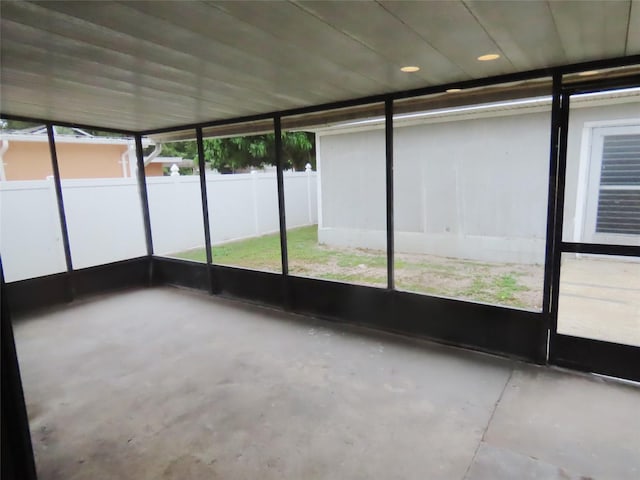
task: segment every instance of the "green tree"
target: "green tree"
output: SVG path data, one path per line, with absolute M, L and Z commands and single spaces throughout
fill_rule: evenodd
M 203 144 L 205 161 L 222 173 L 231 173 L 253 167 L 258 168 L 275 164 L 275 134 L 263 134 L 259 135 L 204 139 Z M 282 137 L 283 163 L 284 169 L 304 170 L 306 164 L 310 163 L 315 169 L 315 134 L 308 132 L 283 132 Z M 197 161 L 197 147 L 194 141 L 168 143 L 163 145 L 162 156 L 174 156 Z

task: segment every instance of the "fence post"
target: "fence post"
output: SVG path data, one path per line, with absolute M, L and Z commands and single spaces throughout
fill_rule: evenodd
M 258 200 L 258 172 L 255 170 L 251 170 L 251 177 L 252 191 L 253 201 L 254 219 L 254 223 L 255 235 L 258 236 L 260 235 L 259 225 Z
M 311 182 L 312 165 L 309 162 L 305 166 L 306 177 L 307 181 L 307 194 L 308 216 L 308 224 L 313 224 L 312 207 Z

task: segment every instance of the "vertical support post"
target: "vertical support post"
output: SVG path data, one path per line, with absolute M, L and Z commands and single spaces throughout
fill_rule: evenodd
M 202 211 L 206 257 L 209 283 L 209 291 L 213 294 L 217 290 L 214 286 L 212 267 L 212 245 L 211 241 L 207 191 L 205 165 L 203 138 L 203 132 L 202 127 L 196 127 L 196 139 L 198 155 L 199 176 L 200 180 L 201 198 Z
M 386 167 L 386 217 L 387 239 L 387 288 L 392 291 L 395 287 L 394 272 L 394 222 L 393 167 L 393 100 L 389 98 L 385 100 L 385 145 Z
M 259 217 L 259 210 L 258 187 L 258 172 L 255 170 L 251 170 L 250 176 L 251 182 L 252 197 L 254 224 L 254 232 L 255 236 L 259 236 L 261 234 L 260 230 Z
M 282 270 L 283 275 L 288 275 L 288 258 L 287 241 L 286 222 L 283 175 L 282 154 L 282 139 L 281 120 L 280 116 L 274 116 L 274 123 L 275 145 L 275 155 L 276 167 L 279 219 L 280 235 Z
M 310 162 L 305 165 L 306 180 L 307 196 L 307 203 L 308 223 L 309 225 L 313 224 L 312 196 L 311 191 L 312 190 L 311 186 L 311 182 L 312 168 Z
M 549 316 L 551 309 L 551 286 L 553 282 L 553 263 L 555 220 L 556 198 L 558 183 L 558 159 L 561 111 L 560 113 L 561 101 L 561 93 L 562 75 L 558 73 L 553 75 L 551 121 L 550 150 L 549 167 L 546 242 L 543 294 L 542 308 L 544 315 Z
M 558 147 L 558 173 L 556 197 L 553 250 L 553 262 L 550 307 L 549 357 L 553 356 L 554 352 L 555 338 L 557 331 L 557 324 L 561 261 L 562 252 L 561 247 L 563 231 L 564 201 L 565 195 L 566 163 L 570 100 L 570 95 L 567 91 L 562 91 L 560 113 L 560 127 Z
M 323 227 L 323 209 L 322 184 L 322 177 L 321 144 L 320 139 L 321 137 L 319 133 L 315 133 L 316 159 L 316 198 L 317 224 L 318 236 Z
M 142 143 L 142 136 L 139 134 L 135 134 L 135 142 L 137 162 L 137 179 L 144 225 L 145 235 L 147 254 L 149 258 L 149 283 L 152 284 L 154 275 L 153 266 L 153 245 L 150 218 L 144 163 L 144 155 Z
M 65 259 L 67 272 L 67 300 L 72 301 L 75 295 L 71 276 L 73 271 L 73 267 L 67 223 L 63 197 L 59 167 L 53 127 L 50 123 L 46 125 L 52 166 L 53 176 L 58 211 Z
M 274 119 L 275 153 L 279 217 L 280 239 L 283 282 L 283 298 L 285 308 L 291 308 L 291 298 L 288 279 L 288 259 L 287 238 L 284 191 L 283 169 L 282 160 L 283 156 L 282 147 L 282 137 L 281 118 L 278 114 Z

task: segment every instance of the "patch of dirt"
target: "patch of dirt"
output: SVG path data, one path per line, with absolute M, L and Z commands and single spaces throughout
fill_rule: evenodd
M 411 254 L 396 254 L 395 278 L 397 289 L 409 291 L 535 310 L 541 310 L 544 267 L 541 265 L 485 262 L 427 255 Z M 329 254 L 328 260 L 321 262 L 297 261 L 293 258 L 290 262 L 290 272 L 295 275 L 305 276 L 380 287 L 386 287 L 386 258 L 384 252 L 359 249 L 324 249 Z

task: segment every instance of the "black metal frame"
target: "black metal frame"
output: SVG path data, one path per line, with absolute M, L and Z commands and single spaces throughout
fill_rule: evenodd
M 558 317 L 560 290 L 561 259 L 563 253 L 575 253 L 640 257 L 640 246 L 570 242 L 563 241 L 563 231 L 567 161 L 567 144 L 569 131 L 570 101 L 572 95 L 640 86 L 640 75 L 608 80 L 578 82 L 565 87 L 560 86 L 559 93 L 561 101 L 558 113 L 559 121 L 559 132 L 557 157 L 556 161 L 558 174 L 557 187 L 553 217 L 554 225 L 554 233 L 552 253 L 553 259 L 551 282 L 549 348 L 548 359 L 549 363 L 579 370 L 605 374 L 640 381 L 640 347 L 580 337 L 558 333 Z
M 282 134 L 281 118 L 278 114 L 273 117 L 274 131 L 275 157 L 278 201 L 279 223 L 279 229 L 281 252 L 282 286 L 284 298 L 284 307 L 290 310 L 292 301 L 291 297 L 290 286 L 288 279 L 289 273 L 288 250 L 284 186 L 283 169 L 283 157 Z
M 208 215 L 203 145 L 203 128 L 241 123 L 249 121 L 273 119 L 276 138 L 276 162 L 282 269 L 282 286 L 285 308 L 292 308 L 296 303 L 291 282 L 292 277 L 288 271 L 285 205 L 282 160 L 281 117 L 383 102 L 385 115 L 386 209 L 387 237 L 387 290 L 394 291 L 393 137 L 393 109 L 395 100 L 440 93 L 451 87 L 473 88 L 511 82 L 537 79 L 551 75 L 553 79 L 550 144 L 550 156 L 544 284 L 542 318 L 549 329 L 555 330 L 554 294 L 559 277 L 554 254 L 559 248 L 604 253 L 612 251 L 610 246 L 574 245 L 563 243 L 557 226 L 562 219 L 558 216 L 564 197 L 563 181 L 566 174 L 559 159 L 566 154 L 566 136 L 562 137 L 562 126 L 566 121 L 563 104 L 570 88 L 572 93 L 598 90 L 603 87 L 601 81 L 586 81 L 563 87 L 563 75 L 586 70 L 617 67 L 640 64 L 640 55 L 614 59 L 580 63 L 567 66 L 516 73 L 365 97 L 356 99 L 238 118 L 136 132 L 61 122 L 55 124 L 96 129 L 131 135 L 135 138 L 138 169 L 138 180 L 148 258 L 153 258 L 153 245 L 142 148 L 142 135 L 154 134 L 195 128 L 200 170 L 200 179 L 205 244 L 210 244 L 211 236 Z M 61 189 L 51 121 L 45 121 L 48 130 L 56 187 L 68 273 L 73 271 Z M 218 266 L 214 265 L 211 250 L 207 248 L 207 256 L 209 292 L 216 293 L 224 292 L 216 276 Z M 610 79 L 607 85 L 622 86 L 639 81 L 639 75 Z M 616 250 L 622 254 L 635 255 L 634 247 L 620 247 Z M 30 121 L 41 120 L 2 114 L 2 117 Z M 68 286 L 67 300 L 73 298 L 72 284 Z M 513 311 L 517 317 L 519 310 L 505 307 L 497 307 Z M 155 279 L 154 271 L 149 271 L 149 279 Z M 155 262 L 149 262 L 149 269 L 153 268 Z M 449 302 L 449 298 L 435 301 Z M 535 355 L 535 361 L 540 361 L 539 355 Z
M 11 315 L 3 272 L 1 258 L 0 261 L 0 323 L 1 389 L 2 393 L 1 404 L 1 443 L 0 478 L 33 480 L 37 478 L 32 445 L 22 385 L 11 320 Z
M 553 256 L 555 236 L 555 218 L 556 200 L 558 184 L 558 164 L 559 138 L 561 125 L 560 112 L 562 80 L 562 75 L 558 73 L 553 75 L 552 94 L 552 108 L 550 142 L 550 159 L 548 180 L 546 246 L 545 255 L 545 261 L 542 308 L 550 323 L 551 305 L 551 288 L 553 277 Z
M 527 71 L 437 85 L 377 95 L 373 95 L 350 100 L 340 101 L 311 106 L 221 120 L 195 123 L 177 126 L 145 130 L 139 132 L 142 136 L 198 128 L 202 128 L 271 119 L 276 116 L 293 116 L 329 110 L 359 106 L 374 103 L 381 103 L 387 100 L 397 100 L 445 92 L 447 89 L 456 88 L 466 89 L 489 86 L 504 83 L 529 80 L 551 76 L 555 74 L 564 75 L 583 71 L 631 66 L 640 64 L 640 54 L 610 59 L 576 63 L 564 66 L 536 69 Z M 12 118 L 9 114 L 2 118 Z
M 387 288 L 394 291 L 395 285 L 395 261 L 394 257 L 395 253 L 394 209 L 394 156 L 393 143 L 394 139 L 393 122 L 393 100 L 387 99 L 385 102 L 385 162 L 386 170 L 385 174 L 386 186 L 386 225 L 387 233 L 386 237 L 387 245 Z
M 60 226 L 66 265 L 68 272 L 72 271 L 73 267 L 66 216 L 64 205 L 64 201 L 61 184 L 61 179 L 53 129 L 52 125 L 46 125 L 47 132 L 54 182 L 58 209 Z
M 628 83 L 640 84 L 640 75 L 605 81 L 592 81 L 563 85 L 563 75 L 588 70 L 640 65 L 640 54 L 627 57 L 589 62 L 478 79 L 244 117 L 135 132 L 94 126 L 0 114 L 1 118 L 45 123 L 48 132 L 67 268 L 67 272 L 6 284 L 1 278 L 3 309 L 8 296 L 13 311 L 28 310 L 74 299 L 73 282 L 81 296 L 117 288 L 128 288 L 152 284 L 185 286 L 323 317 L 435 340 L 444 343 L 520 358 L 538 363 L 548 362 L 577 369 L 640 380 L 640 348 L 557 334 L 557 308 L 561 252 L 572 252 L 640 256 L 640 249 L 636 247 L 568 243 L 562 241 L 562 219 L 564 196 L 569 98 L 571 94 L 611 88 L 621 88 Z M 394 289 L 393 166 L 393 101 L 443 92 L 450 88 L 476 88 L 511 82 L 530 80 L 549 76 L 553 77 L 543 311 L 535 312 L 398 291 Z M 292 276 L 288 273 L 285 206 L 282 164 L 281 117 L 356 106 L 381 102 L 385 105 L 386 206 L 388 286 L 384 289 Z M 216 265 L 208 247 L 206 264 L 154 256 L 141 136 L 190 129 L 196 129 L 205 243 L 210 246 L 211 235 L 208 215 L 202 132 L 203 128 L 269 119 L 274 122 L 282 263 L 282 275 Z M 97 129 L 135 137 L 138 171 L 138 182 L 148 256 L 79 270 L 73 269 L 53 131 L 53 124 L 74 127 Z M 13 433 L 29 436 L 26 424 Z M 19 387 L 19 382 L 10 389 L 15 393 Z M 17 362 L 12 368 L 12 373 L 18 372 Z
M 144 155 L 142 141 L 142 136 L 139 134 L 135 134 L 135 144 L 137 164 L 137 170 L 136 174 L 143 217 L 147 255 L 152 256 L 154 252 L 150 216 L 146 183 L 146 178 L 144 162 Z
M 196 130 L 196 138 L 198 157 L 199 176 L 201 192 L 201 201 L 203 221 L 204 235 L 206 254 L 206 262 L 209 267 L 212 263 L 211 238 L 209 218 L 208 201 L 206 179 L 206 169 L 204 152 L 203 131 L 200 126 Z M 211 268 L 208 271 L 209 291 L 213 294 L 217 292 Z

